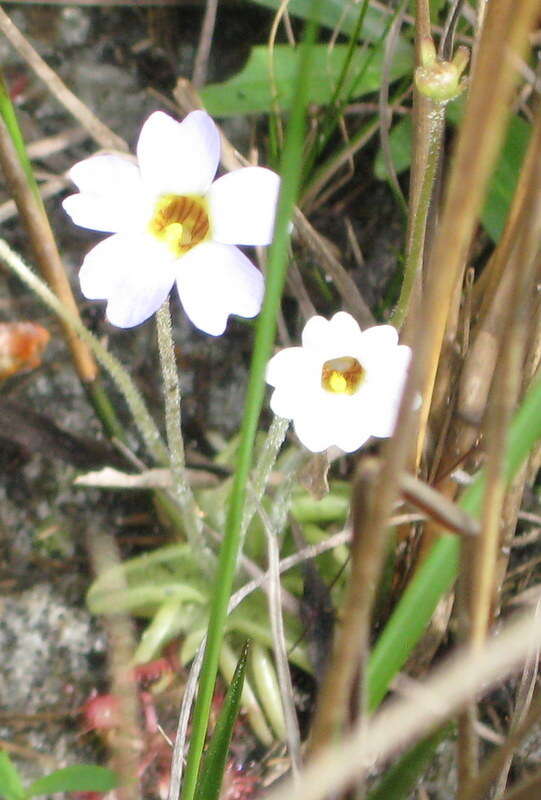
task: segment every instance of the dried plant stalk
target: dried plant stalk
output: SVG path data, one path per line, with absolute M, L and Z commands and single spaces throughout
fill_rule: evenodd
M 16 204 L 23 223 L 26 229 L 36 260 L 45 279 L 56 295 L 75 318 L 80 319 L 78 310 L 58 250 L 55 239 L 43 207 L 28 183 L 12 141 L 4 121 L 0 118 L 0 163 L 8 185 L 9 190 Z M 71 326 L 63 322 L 63 330 L 74 360 L 78 374 L 85 383 L 92 383 L 97 376 L 97 365 L 87 345 L 81 341 Z

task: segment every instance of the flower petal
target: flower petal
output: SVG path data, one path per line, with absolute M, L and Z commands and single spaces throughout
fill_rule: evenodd
M 128 195 L 136 189 L 142 189 L 140 172 L 134 161 L 127 157 L 109 154 L 99 154 L 83 160 L 75 164 L 69 171 L 69 177 L 81 192 L 108 194 L 112 192 L 117 194 L 124 193 Z
M 86 256 L 80 271 L 81 290 L 87 299 L 108 299 L 106 315 L 110 322 L 118 327 L 127 328 L 137 325 L 149 318 L 160 306 L 167 296 L 174 282 L 174 262 L 167 258 L 167 250 L 154 242 L 150 236 L 145 235 L 115 234 L 95 246 Z
M 302 336 L 303 346 L 314 353 L 318 353 L 322 363 L 328 359 L 345 356 L 357 356 L 361 339 L 361 332 L 357 323 L 351 315 L 346 312 L 338 312 L 329 320 L 319 316 L 313 317 L 306 323 Z
M 371 431 L 373 435 L 380 437 L 387 437 L 393 434 L 411 358 L 411 349 L 406 346 L 399 346 L 390 351 L 377 375 L 369 374 L 369 385 L 366 399 L 371 421 Z
M 186 313 L 196 327 L 214 336 L 222 334 L 225 329 L 228 316 L 232 314 L 250 318 L 256 316 L 260 311 L 264 290 L 263 277 L 257 268 L 236 247 L 212 242 L 206 242 L 197 246 L 176 262 L 177 285 L 181 301 Z
M 393 325 L 376 325 L 366 329 L 362 333 L 362 340 L 363 344 L 372 348 L 390 348 L 398 345 L 398 331 Z
M 361 331 L 359 325 L 350 313 L 341 311 L 334 314 L 329 323 L 334 337 L 339 338 L 344 341 L 357 340 Z M 390 326 L 380 326 L 383 327 L 392 327 Z
M 75 164 L 69 173 L 70 177 L 82 193 L 71 195 L 64 200 L 62 205 L 75 224 L 90 229 L 106 232 L 116 232 L 140 229 L 144 226 L 149 210 L 145 200 L 142 182 L 138 167 L 126 158 L 112 155 L 98 155 Z
M 313 396 L 321 391 L 321 367 L 318 359 L 314 359 L 306 350 L 300 347 L 291 347 L 278 352 L 270 360 L 267 366 L 266 381 L 276 387 L 271 397 L 270 405 L 275 414 L 289 419 L 295 418 L 297 414 L 302 415 L 304 409 L 311 405 Z
M 220 156 L 220 135 L 213 121 L 206 112 L 197 110 L 191 113 L 180 123 L 163 112 L 153 112 L 143 125 L 137 145 L 137 154 L 144 184 L 152 194 L 205 195 L 216 173 Z
M 62 206 L 76 225 L 100 232 L 115 233 L 143 230 L 146 222 L 149 217 L 146 206 L 141 198 L 134 196 L 127 202 L 124 197 L 120 198 L 113 195 L 105 196 L 95 194 L 82 193 L 69 196 L 63 200 Z
M 213 240 L 227 244 L 256 245 L 268 245 L 272 240 L 276 207 L 280 182 L 278 175 L 270 170 L 258 167 L 247 167 L 232 172 L 223 176 L 213 183 L 208 194 Z
M 390 325 L 378 325 L 365 330 L 361 335 L 359 341 L 359 348 L 356 355 L 366 369 L 379 371 L 384 370 L 388 374 L 387 362 L 397 350 L 398 334 L 397 329 Z
M 266 373 L 266 382 L 275 387 L 283 382 L 289 385 L 293 382 L 297 383 L 296 378 L 304 367 L 305 357 L 303 348 L 299 347 L 288 347 L 276 353 L 268 362 Z
M 334 444 L 329 436 L 327 431 L 323 428 L 308 424 L 305 418 L 297 418 L 294 422 L 294 429 L 299 439 L 304 446 L 313 453 L 319 453 L 325 451 Z
M 303 414 L 298 416 L 294 420 L 294 428 L 297 435 L 302 444 L 309 450 L 314 453 L 321 452 L 333 445 L 334 443 L 327 427 L 318 416 L 311 414 Z
M 333 437 L 335 445 L 345 452 L 348 453 L 354 452 L 362 447 L 374 434 L 358 428 L 358 427 L 344 431 L 337 431 Z
M 325 349 L 328 341 L 330 321 L 321 316 L 314 316 L 309 319 L 305 325 L 302 334 L 302 344 L 304 348 L 308 348 L 314 350 L 318 350 Z

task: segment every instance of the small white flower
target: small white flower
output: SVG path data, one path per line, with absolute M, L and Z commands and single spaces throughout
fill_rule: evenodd
M 374 326 L 362 332 L 352 316 L 340 311 L 329 320 L 316 315 L 307 322 L 302 335 L 302 347 L 285 348 L 270 359 L 265 380 L 274 388 L 270 404 L 275 414 L 292 420 L 299 439 L 311 452 L 320 452 L 334 445 L 346 452 L 351 452 L 361 447 L 371 436 L 388 437 L 392 435 L 411 357 L 410 347 L 398 344 L 397 330 L 389 325 Z
M 143 322 L 161 306 L 175 282 L 184 308 L 194 325 L 213 336 L 224 332 L 229 314 L 253 318 L 260 310 L 264 289 L 262 274 L 235 245 L 268 245 L 272 239 L 279 180 L 275 173 L 265 168 L 247 167 L 227 174 L 213 182 L 220 159 L 220 135 L 211 118 L 204 111 L 193 111 L 180 124 L 161 111 L 153 113 L 143 125 L 137 145 L 138 165 L 119 155 L 98 155 L 77 163 L 69 173 L 80 192 L 65 199 L 62 205 L 76 225 L 114 234 L 94 247 L 85 258 L 80 273 L 81 290 L 87 299 L 107 299 L 107 319 L 116 326 L 127 328 Z

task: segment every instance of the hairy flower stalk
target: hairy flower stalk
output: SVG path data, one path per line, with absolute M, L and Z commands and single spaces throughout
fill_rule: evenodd
M 182 522 L 186 537 L 202 567 L 208 574 L 212 573 L 215 567 L 215 556 L 206 545 L 203 538 L 202 518 L 186 476 L 185 466 L 184 447 L 181 428 L 181 395 L 173 344 L 171 319 L 168 299 L 166 299 L 156 315 L 159 354 L 162 373 L 167 441 L 169 449 L 171 470 L 174 482 L 173 495 L 181 510 Z
M 421 48 L 421 65 L 416 69 L 415 76 L 416 89 L 427 99 L 428 111 L 423 118 L 428 144 L 419 194 L 419 200 L 413 211 L 414 215 L 410 240 L 405 262 L 404 273 L 400 296 L 391 322 L 401 329 L 409 310 L 414 288 L 420 278 L 424 256 L 426 227 L 437 173 L 441 155 L 442 143 L 445 126 L 445 108 L 448 102 L 457 97 L 465 88 L 465 81 L 461 76 L 468 63 L 468 51 L 462 47 L 458 49 L 452 62 L 442 62 L 437 59 L 434 45 L 431 39 L 426 39 Z

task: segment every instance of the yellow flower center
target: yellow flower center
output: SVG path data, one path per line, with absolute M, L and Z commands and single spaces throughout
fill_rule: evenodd
M 365 376 L 365 370 L 355 358 L 346 356 L 325 361 L 322 368 L 321 381 L 322 388 L 332 393 L 353 395 L 357 392 L 363 381 Z
M 192 248 L 210 237 L 210 224 L 205 200 L 201 197 L 183 196 L 169 194 L 163 196 L 157 201 L 154 212 L 149 224 L 149 231 L 158 239 L 166 244 L 175 257 L 183 255 Z

